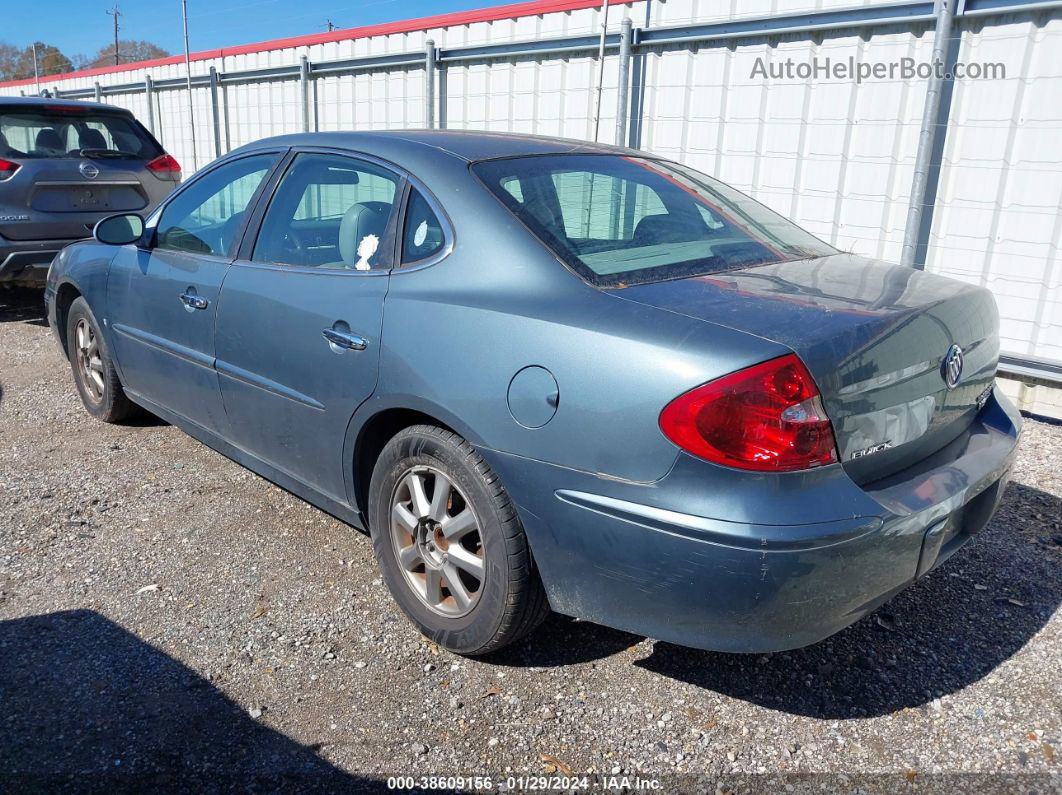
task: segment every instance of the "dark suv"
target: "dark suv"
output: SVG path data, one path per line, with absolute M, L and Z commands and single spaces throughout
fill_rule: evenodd
M 97 220 L 117 212 L 147 213 L 181 181 L 180 165 L 127 110 L 103 104 L 52 99 L 0 97 L 0 285 L 43 286 L 52 257 L 66 244 L 89 236 Z

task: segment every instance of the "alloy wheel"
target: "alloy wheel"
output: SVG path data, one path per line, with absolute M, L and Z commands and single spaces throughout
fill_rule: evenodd
M 391 498 L 391 538 L 397 560 L 407 584 L 422 603 L 434 612 L 448 618 L 459 618 L 469 614 L 476 605 L 483 588 L 485 573 L 485 560 L 479 520 L 463 492 L 446 474 L 431 466 L 415 466 L 406 471 L 399 479 Z
M 85 318 L 80 318 L 77 323 L 75 330 L 76 355 L 82 383 L 93 402 L 98 403 L 102 401 L 104 394 L 104 368 L 98 341 L 95 331 Z

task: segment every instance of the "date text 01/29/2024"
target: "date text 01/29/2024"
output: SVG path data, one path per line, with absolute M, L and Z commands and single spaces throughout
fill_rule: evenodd
M 586 776 L 522 775 L 496 779 L 490 776 L 450 776 L 428 775 L 424 776 L 396 776 L 387 778 L 387 787 L 391 790 L 437 790 L 441 791 L 468 790 L 479 792 L 499 791 L 504 792 L 557 791 L 561 792 L 582 791 L 621 792 L 640 791 L 660 791 L 663 783 L 656 779 L 624 775 Z

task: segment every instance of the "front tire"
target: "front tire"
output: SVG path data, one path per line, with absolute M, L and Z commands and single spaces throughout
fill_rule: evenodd
M 77 297 L 68 310 L 66 335 L 68 355 L 77 389 L 87 411 L 99 420 L 109 423 L 116 423 L 136 413 L 138 409 L 125 394 L 99 327 L 84 297 Z
M 483 655 L 512 643 L 530 633 L 550 611 L 517 512 L 495 473 L 467 442 L 450 431 L 425 424 L 404 429 L 388 442 L 374 467 L 369 496 L 370 533 L 383 578 L 397 603 L 424 634 L 443 647 L 460 655 Z

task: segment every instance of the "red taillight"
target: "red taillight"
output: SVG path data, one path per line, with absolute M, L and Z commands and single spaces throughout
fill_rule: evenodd
M 164 153 L 147 163 L 147 168 L 161 178 L 175 179 L 179 179 L 181 174 L 181 167 L 173 156 Z
M 20 164 L 1 158 L 0 159 L 0 181 L 8 179 L 20 168 Z
M 830 464 L 838 460 L 832 427 L 823 408 L 819 391 L 811 375 L 796 355 L 790 354 L 728 375 L 698 387 L 674 399 L 661 413 L 659 423 L 664 435 L 687 452 L 716 463 L 741 469 L 763 471 L 792 471 Z

